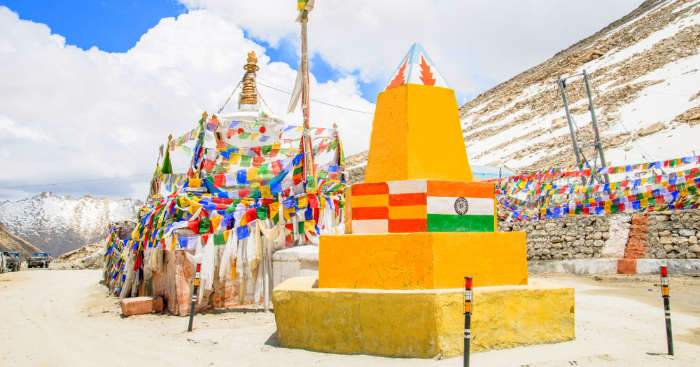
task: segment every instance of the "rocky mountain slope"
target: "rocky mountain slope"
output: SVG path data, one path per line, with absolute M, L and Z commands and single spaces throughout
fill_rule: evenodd
M 558 53 L 548 60 L 483 93 L 459 109 L 467 148 L 471 161 L 489 165 L 505 164 L 518 169 L 529 170 L 563 166 L 576 163 L 557 79 L 559 75 L 572 76 L 586 70 L 593 88 L 593 97 L 607 160 L 617 164 L 666 159 L 700 153 L 700 79 L 700 0 L 649 0 L 632 12 L 593 35 Z M 573 118 L 578 127 L 578 135 L 589 145 L 594 141 L 584 83 L 580 77 L 567 80 L 566 92 Z M 591 158 L 591 147 L 584 152 Z
M 700 0 L 647 0 L 632 12 L 589 37 L 556 54 L 542 63 L 483 93 L 459 109 L 470 163 L 482 165 L 503 165 L 523 171 L 564 166 L 576 163 L 557 80 L 559 75 L 570 76 L 586 70 L 593 88 L 593 98 L 607 160 L 613 164 L 631 163 L 680 157 L 700 153 L 700 39 Z M 590 117 L 583 83 L 581 77 L 568 80 L 566 90 L 572 114 L 578 128 L 577 134 L 588 146 L 593 142 Z M 350 183 L 362 180 L 368 152 L 363 152 L 347 158 L 347 172 Z M 586 156 L 592 157 L 590 146 L 584 149 Z
M 33 253 L 41 251 L 40 249 L 11 232 L 10 230 L 4 223 L 0 222 L 0 251 L 15 251 L 20 253 L 23 258 L 32 255 Z
M 141 203 L 137 200 L 129 199 L 115 200 L 86 196 L 79 198 L 75 198 L 47 193 L 41 193 L 29 198 L 13 201 L 0 201 L 0 221 L 6 224 L 9 229 L 18 236 L 44 250 L 55 257 L 66 252 L 73 250 L 87 243 L 93 243 L 104 236 L 107 225 L 111 222 L 129 219 L 133 219 Z

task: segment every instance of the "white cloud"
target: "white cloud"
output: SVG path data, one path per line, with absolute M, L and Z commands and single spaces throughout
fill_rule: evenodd
M 12 195 L 23 185 L 28 193 L 35 190 L 73 191 L 80 190 L 86 193 L 142 197 L 153 169 L 157 147 L 166 141 L 169 132 L 176 136 L 192 129 L 204 109 L 212 113 L 221 104 L 241 75 L 246 52 L 254 49 L 259 56 L 260 76 L 271 84 L 291 90 L 296 72 L 284 63 L 270 63 L 263 47 L 245 38 L 240 27 L 208 10 L 193 11 L 175 18 L 165 18 L 145 34 L 133 48 L 125 53 L 107 53 L 95 48 L 86 51 L 66 44 L 64 37 L 50 33 L 48 26 L 18 19 L 17 14 L 0 5 L 0 166 L 3 170 L 0 196 Z M 313 125 L 328 126 L 338 121 L 349 152 L 356 152 L 366 148 L 371 116 L 313 106 Z M 373 105 L 360 97 L 355 79 L 351 75 L 335 82 L 319 84 L 312 80 L 312 89 L 327 101 L 371 112 Z M 277 112 L 283 112 L 289 96 L 259 87 L 266 101 Z M 49 188 L 32 185 L 106 178 L 127 177 L 123 179 Z M 285 117 L 291 122 L 300 121 L 299 112 Z
M 606 1 L 602 0 L 572 2 L 533 0 L 516 1 L 414 0 L 317 0 L 309 25 L 310 50 L 319 53 L 334 67 L 347 71 L 359 70 L 364 81 L 387 79 L 413 41 L 421 42 L 452 87 L 461 95 L 482 91 L 542 61 L 579 40 L 592 34 L 641 4 L 639 0 Z M 189 8 L 206 8 L 232 20 L 246 29 L 255 37 L 275 43 L 284 38 L 297 40 L 299 25 L 291 21 L 296 17 L 295 2 L 286 0 L 244 1 L 216 0 L 179 0 Z
M 214 0 L 180 0 L 193 10 L 176 18 L 164 18 L 127 53 L 107 53 L 95 48 L 85 51 L 68 44 L 45 25 L 21 20 L 10 10 L 0 5 L 0 167 L 4 167 L 0 182 L 0 197 L 15 195 L 17 186 L 121 177 L 128 178 L 47 188 L 56 191 L 143 197 L 158 147 L 170 132 L 176 136 L 191 129 L 203 110 L 213 111 L 223 102 L 242 72 L 245 53 L 254 49 L 259 56 L 262 82 L 290 90 L 296 73 L 286 63 L 270 62 L 263 47 L 244 37 L 243 29 L 256 38 L 272 43 L 289 42 L 298 45 L 298 26 L 294 2 L 287 0 L 243 1 Z M 360 96 L 357 78 L 349 73 L 357 71 L 364 82 L 384 81 L 414 40 L 423 44 L 460 99 L 520 72 L 597 30 L 637 6 L 638 0 L 609 2 L 601 0 L 572 3 L 533 0 L 502 2 L 427 0 L 340 1 L 318 0 L 310 25 L 310 48 L 346 75 L 335 81 L 318 84 L 312 75 L 312 98 L 364 111 L 372 111 L 374 106 Z M 367 149 L 372 116 L 332 108 L 315 102 L 312 106 L 312 125 L 327 127 L 337 121 L 348 154 Z M 289 96 L 260 85 L 259 90 L 275 112 L 283 113 Z M 300 112 L 281 116 L 291 123 L 300 122 Z M 25 192 L 47 189 L 39 186 L 25 186 Z

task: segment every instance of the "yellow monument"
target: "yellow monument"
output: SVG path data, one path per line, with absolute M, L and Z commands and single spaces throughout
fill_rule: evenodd
M 401 62 L 385 90 L 378 98 L 364 183 L 351 186 L 346 199 L 346 235 L 321 235 L 319 247 L 319 278 L 293 278 L 279 285 L 273 295 L 279 341 L 282 345 L 336 353 L 356 353 L 414 357 L 454 356 L 462 353 L 463 329 L 463 278 L 471 275 L 475 287 L 472 322 L 472 349 L 479 350 L 570 340 L 574 338 L 574 291 L 569 288 L 556 288 L 542 284 L 528 284 L 525 232 L 498 233 L 494 184 L 473 182 L 461 129 L 455 96 L 422 48 L 415 43 Z

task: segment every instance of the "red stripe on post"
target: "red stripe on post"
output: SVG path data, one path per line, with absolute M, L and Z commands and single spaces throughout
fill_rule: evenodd
M 403 194 L 389 194 L 389 206 L 397 206 L 420 205 L 427 205 L 427 197 L 426 193 L 407 193 Z
M 667 267 L 665 266 L 661 266 L 660 268 L 661 276 L 666 277 L 667 275 Z
M 360 207 L 358 208 L 352 208 L 352 220 L 361 220 L 384 219 L 388 219 L 388 207 Z
M 386 182 L 379 183 L 370 183 L 356 184 L 351 186 L 351 195 L 366 195 L 385 194 L 389 193 L 389 188 Z
M 201 265 L 199 262 L 196 266 L 196 272 L 200 272 L 201 270 Z
M 388 233 L 400 233 L 423 232 L 427 232 L 427 219 L 390 219 L 388 223 Z

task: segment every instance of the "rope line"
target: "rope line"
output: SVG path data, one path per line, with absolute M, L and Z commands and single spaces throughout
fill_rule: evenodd
M 325 105 L 336 108 L 348 111 L 366 114 L 373 114 L 373 112 L 364 111 L 331 103 L 311 98 L 311 102 L 312 101 Z M 258 80 L 258 84 L 266 87 L 286 94 L 291 96 L 291 92 L 278 87 L 266 84 L 260 81 L 260 77 Z

